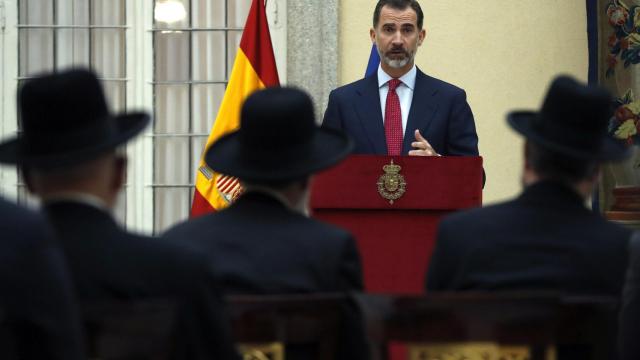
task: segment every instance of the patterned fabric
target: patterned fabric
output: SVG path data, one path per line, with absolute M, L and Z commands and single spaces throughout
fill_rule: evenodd
M 387 96 L 386 103 L 384 125 L 387 144 L 387 151 L 388 155 L 396 156 L 401 155 L 403 139 L 402 123 L 401 108 L 399 98 L 396 92 L 396 88 L 402 83 L 399 79 L 392 79 L 388 82 L 389 90 Z

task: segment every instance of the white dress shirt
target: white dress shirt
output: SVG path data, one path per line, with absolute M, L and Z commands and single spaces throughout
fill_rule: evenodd
M 396 88 L 396 92 L 399 98 L 401 109 L 402 125 L 403 133 L 405 135 L 409 112 L 411 107 L 417 72 L 416 65 L 414 64 L 410 71 L 398 79 L 403 83 Z M 387 95 L 388 91 L 388 81 L 392 79 L 379 64 L 378 73 L 377 72 L 380 98 L 382 113 L 383 123 L 384 125 L 384 121 Z

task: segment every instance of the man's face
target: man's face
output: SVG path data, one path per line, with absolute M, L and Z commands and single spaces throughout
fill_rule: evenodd
M 394 69 L 398 69 L 412 66 L 417 49 L 421 44 L 425 36 L 425 30 L 418 29 L 417 22 L 417 15 L 415 11 L 409 7 L 403 10 L 398 10 L 385 6 L 381 9 L 379 21 L 375 29 L 370 30 L 371 39 L 375 42 L 381 59 L 383 63 L 383 69 L 387 66 Z

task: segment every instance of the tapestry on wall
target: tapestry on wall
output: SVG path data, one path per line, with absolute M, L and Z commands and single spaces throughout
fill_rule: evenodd
M 640 0 L 587 0 L 589 40 L 590 71 L 589 78 L 591 82 L 596 82 L 608 89 L 614 97 L 613 112 L 609 121 L 609 134 L 632 148 L 633 156 L 629 161 L 618 164 L 607 164 L 603 170 L 603 177 L 599 193 L 599 209 L 604 212 L 632 210 L 640 204 L 632 204 L 640 193 L 640 129 Z

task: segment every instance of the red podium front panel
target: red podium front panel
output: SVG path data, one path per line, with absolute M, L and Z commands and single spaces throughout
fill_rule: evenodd
M 437 223 L 443 216 L 456 210 L 480 206 L 482 201 L 482 159 L 478 157 L 400 157 L 361 155 L 353 155 L 337 166 L 316 176 L 312 184 L 311 207 L 315 217 L 349 230 L 356 238 L 362 259 L 366 291 L 373 292 L 419 294 L 424 292 L 424 275 L 433 249 Z M 399 174 L 405 179 L 405 193 L 391 203 L 380 194 L 378 182 L 385 173 L 383 167 L 392 161 L 401 167 Z

